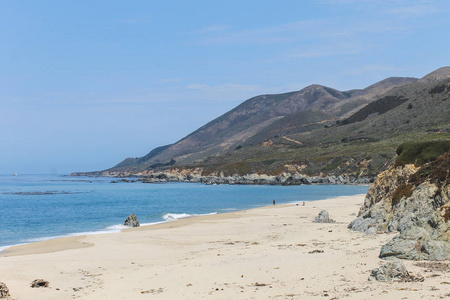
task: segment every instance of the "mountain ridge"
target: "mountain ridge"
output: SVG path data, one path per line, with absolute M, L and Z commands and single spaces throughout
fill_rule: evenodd
M 282 167 L 283 162 L 308 160 L 309 165 L 315 164 L 308 155 L 301 156 L 308 147 L 319 148 L 323 151 L 324 143 L 336 148 L 343 144 L 355 141 L 365 142 L 384 141 L 383 136 L 391 138 L 396 135 L 389 132 L 393 129 L 405 134 L 401 127 L 405 124 L 395 124 L 390 120 L 383 119 L 398 107 L 407 105 L 405 113 L 421 113 L 409 107 L 416 101 L 425 112 L 433 110 L 422 103 L 425 99 L 432 98 L 431 89 L 443 90 L 443 94 L 436 93 L 436 97 L 440 99 L 442 103 L 435 101 L 437 106 L 441 107 L 448 97 L 446 89 L 434 84 L 450 78 L 450 67 L 444 67 L 428 74 L 420 79 L 409 77 L 390 77 L 362 89 L 342 91 L 316 84 L 308 86 L 300 90 L 281 94 L 261 95 L 250 98 L 231 110 L 211 121 L 175 143 L 153 149 L 145 156 L 138 158 L 128 158 L 105 172 L 127 171 L 129 173 L 176 167 L 187 168 L 201 166 L 208 170 L 221 170 L 228 164 L 244 163 L 249 165 L 250 170 L 264 172 L 274 172 Z M 445 106 L 440 110 L 436 110 L 431 113 L 438 115 L 444 127 L 448 125 L 445 116 Z M 392 151 L 393 145 L 388 145 L 379 152 L 376 164 L 381 166 L 381 156 L 386 155 L 386 151 Z M 337 174 L 341 167 L 329 170 L 312 166 L 310 172 L 333 172 Z M 419 118 L 427 131 L 431 125 L 417 116 L 405 121 L 414 125 Z M 361 129 L 358 137 L 348 126 L 356 125 L 362 128 L 366 128 L 367 134 Z M 384 128 L 379 122 L 392 124 L 393 128 Z M 265 164 L 267 159 L 278 163 Z M 403 116 L 394 116 L 393 119 L 403 119 Z M 372 125 L 380 132 L 373 132 Z M 228 167 L 226 172 L 234 172 Z M 327 154 L 323 159 L 333 156 Z M 441 138 L 438 133 L 434 138 Z M 397 114 L 404 115 L 403 110 Z M 388 134 L 380 130 L 387 130 Z
M 211 135 L 220 134 L 222 138 L 227 135 L 226 129 L 232 128 L 235 131 L 242 131 L 247 128 L 263 122 L 267 126 L 278 120 L 277 117 L 283 117 L 300 111 L 313 110 L 319 110 L 326 113 L 335 107 L 338 102 L 352 98 L 349 94 L 331 88 L 316 84 L 312 84 L 299 91 L 273 95 L 262 95 L 251 98 L 218 118 L 208 123 L 171 146 L 170 152 L 165 155 L 154 157 L 154 160 L 158 160 L 162 161 L 187 154 L 184 149 L 192 147 L 192 152 L 198 151 L 199 147 L 195 147 L 196 144 L 201 147 L 207 146 L 208 140 L 210 141 Z M 371 93 L 375 84 L 361 90 L 352 90 L 354 94 L 359 91 L 358 97 L 364 96 L 369 97 L 367 92 Z M 393 86 L 386 84 L 387 79 L 381 81 L 388 89 Z M 249 130 L 247 135 L 242 140 L 250 136 L 254 131 Z M 333 118 L 333 114 L 330 114 L 330 118 Z

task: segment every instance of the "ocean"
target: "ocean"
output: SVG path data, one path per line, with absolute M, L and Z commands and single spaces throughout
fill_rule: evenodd
M 130 214 L 136 214 L 142 226 L 199 215 L 216 214 L 271 205 L 273 200 L 278 204 L 295 203 L 367 193 L 368 186 L 326 185 L 276 186 L 224 185 L 208 185 L 192 183 L 173 183 L 147 184 L 139 182 L 120 182 L 121 179 L 96 177 L 75 177 L 63 175 L 0 175 L 0 201 L 1 215 L 0 222 L 0 251 L 10 246 L 66 236 L 117 232 L 124 228 L 123 223 Z M 117 183 L 110 183 L 114 180 L 120 181 Z

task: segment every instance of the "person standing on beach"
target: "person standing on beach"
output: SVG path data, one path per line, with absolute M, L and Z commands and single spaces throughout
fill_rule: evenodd
M 273 205 L 275 205 L 275 200 L 273 200 Z

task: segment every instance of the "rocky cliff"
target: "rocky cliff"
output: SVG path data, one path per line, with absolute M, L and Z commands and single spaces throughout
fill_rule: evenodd
M 397 258 L 419 260 L 435 260 L 450 259 L 450 178 L 449 174 L 450 166 L 450 141 L 440 141 L 438 142 L 409 144 L 405 147 L 399 147 L 397 161 L 392 167 L 380 174 L 368 193 L 359 213 L 358 218 L 349 224 L 349 229 L 366 232 L 368 234 L 399 231 L 401 233 L 381 248 L 380 257 L 386 259 Z
M 138 172 L 124 171 L 110 171 L 79 173 L 76 175 L 87 176 L 122 177 L 131 177 L 136 176 L 141 178 L 140 181 L 148 183 L 183 182 L 213 184 L 228 184 L 232 185 L 236 184 L 247 185 L 286 185 L 321 184 L 369 184 L 374 182 L 375 178 L 367 176 L 356 176 L 345 174 L 337 176 L 321 174 L 317 176 L 308 176 L 298 171 L 302 169 L 298 166 L 288 165 L 284 167 L 288 170 L 277 175 L 271 175 L 260 173 L 252 173 L 241 175 L 237 174 L 229 175 L 216 171 L 211 173 L 200 167 L 190 168 L 172 168 L 164 171 L 150 170 L 146 170 Z

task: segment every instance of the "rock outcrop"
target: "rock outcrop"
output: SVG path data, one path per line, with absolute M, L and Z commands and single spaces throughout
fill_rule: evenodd
M 437 260 L 450 259 L 450 209 L 450 150 L 433 161 L 423 164 L 419 167 L 412 164 L 402 165 L 395 165 L 386 171 L 380 174 L 374 185 L 370 188 L 357 219 L 351 222 L 348 227 L 353 230 L 369 233 L 393 232 L 398 231 L 399 235 L 382 247 L 380 257 L 386 259 Z
M 370 188 L 366 196 L 363 204 L 359 211 L 358 218 L 350 223 L 349 228 L 353 230 L 369 233 L 372 231 L 381 232 L 388 232 L 397 231 L 398 223 L 393 224 L 389 218 L 395 208 L 393 204 L 394 194 L 401 185 L 403 185 L 409 176 L 416 173 L 418 169 L 414 165 L 410 164 L 402 167 L 392 167 L 380 174 L 374 184 Z
M 362 184 L 369 184 L 374 182 L 376 178 L 373 176 L 343 174 L 337 176 L 320 173 L 316 176 L 308 176 L 301 173 L 302 166 L 294 165 L 284 165 L 286 170 L 277 175 L 266 174 L 262 173 L 251 173 L 243 175 L 234 174 L 232 175 L 226 175 L 222 172 L 217 171 L 209 172 L 202 167 L 186 168 L 181 168 L 175 167 L 164 170 L 146 170 L 138 172 L 124 171 L 125 172 L 111 171 L 107 171 L 87 173 L 73 173 L 74 176 L 92 176 L 115 177 L 121 178 L 128 177 L 140 177 L 139 181 L 146 183 L 186 182 L 193 183 L 203 183 L 209 185 L 223 184 L 236 185 L 282 185 L 286 186 L 290 185 L 329 184 L 343 185 Z M 118 179 L 111 182 L 118 183 Z M 122 179 L 120 182 L 127 182 Z
M 133 215 L 127 216 L 129 217 L 125 220 L 124 225 L 130 227 L 139 227 L 140 225 L 139 221 L 136 215 L 135 214 L 131 214 Z
M 318 214 L 319 215 L 315 217 L 313 221 L 315 223 L 336 223 L 336 221 L 335 221 L 329 217 L 329 215 L 328 211 L 324 210 L 323 210 Z
M 334 176 L 328 176 L 324 175 L 318 176 L 308 176 L 297 173 L 284 172 L 278 175 L 272 175 L 253 173 L 242 175 L 235 174 L 227 176 L 219 172 L 205 175 L 200 167 L 193 169 L 177 169 L 161 171 L 150 171 L 145 173 L 139 174 L 143 183 L 187 182 L 194 183 L 203 183 L 209 185 L 221 184 L 238 185 L 282 185 L 286 186 L 290 185 L 329 184 L 366 184 L 373 183 L 376 178 L 368 177 L 358 177 L 346 175 Z M 102 176 L 121 177 L 130 175 L 131 174 L 117 173 L 109 173 L 99 174 Z
M 403 281 L 409 278 L 410 276 L 406 268 L 403 263 L 399 261 L 389 262 L 382 266 L 378 268 L 373 269 L 368 279 L 370 281 L 380 281 L 384 282 Z
M 10 296 L 8 287 L 7 287 L 5 283 L 1 282 L 0 283 L 0 298 L 6 298 Z

